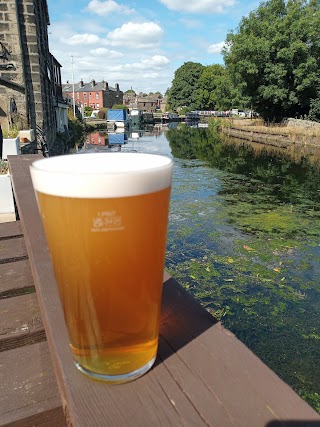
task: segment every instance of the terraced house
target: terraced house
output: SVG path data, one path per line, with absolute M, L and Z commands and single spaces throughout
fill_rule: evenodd
M 108 82 L 105 81 L 97 82 L 93 79 L 88 83 L 84 83 L 82 79 L 78 84 L 67 83 L 62 85 L 63 97 L 72 103 L 74 93 L 76 105 L 81 109 L 88 106 L 94 109 L 111 108 L 116 104 L 123 104 L 123 93 L 120 89 L 118 84 L 113 87 L 109 86 Z

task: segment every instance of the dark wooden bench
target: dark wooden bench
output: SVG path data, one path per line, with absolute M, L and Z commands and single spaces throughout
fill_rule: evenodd
M 25 288 L 31 288 L 33 277 L 47 339 L 45 343 L 40 331 L 39 314 L 33 315 L 32 334 L 42 342 L 30 343 L 26 340 L 24 345 L 13 350 L 7 349 L 3 352 L 6 363 L 5 374 L 6 382 L 1 381 L 2 392 L 1 397 L 8 395 L 3 404 L 13 411 L 19 396 L 11 396 L 17 387 L 23 387 L 30 376 L 36 375 L 39 382 L 50 379 L 50 386 L 40 384 L 43 406 L 51 404 L 50 408 L 39 409 L 39 413 L 48 414 L 48 424 L 41 425 L 59 426 L 60 416 L 54 377 L 48 357 L 48 346 L 52 361 L 67 425 L 76 427 L 123 426 L 164 426 L 267 427 L 320 426 L 320 416 L 232 334 L 216 321 L 172 278 L 165 275 L 158 358 L 154 367 L 146 375 L 131 383 L 116 386 L 108 385 L 90 380 L 77 371 L 73 363 L 55 280 L 29 174 L 29 165 L 37 156 L 9 156 L 10 170 L 24 237 L 9 238 L 1 248 L 5 253 L 15 240 L 21 239 L 15 253 L 20 261 L 12 261 L 11 271 L 19 276 L 7 280 L 17 284 L 17 289 L 23 288 L 19 275 L 24 267 L 17 264 L 24 261 L 29 281 L 25 281 Z M 12 313 L 21 312 L 21 307 L 36 307 L 36 302 L 24 302 L 20 305 L 14 302 L 16 298 L 30 298 L 30 294 L 22 295 L 25 291 L 20 291 L 19 296 L 13 296 Z M 13 420 L 17 423 L 10 424 L 9 413 L 2 410 L 0 425 L 30 425 L 19 423 L 19 415 Z M 36 359 L 17 353 L 36 346 L 40 347 Z M 50 419 L 51 414 L 55 414 L 57 421 Z M 8 261 L 14 255 L 6 254 Z M 15 366 L 20 366 L 19 371 L 15 372 Z M 29 265 L 33 273 L 30 277 Z M 13 323 L 17 315 L 12 316 Z M 11 356 L 9 352 L 18 352 Z M 35 368 L 38 374 L 32 374 Z M 7 295 L 7 288 L 2 291 Z
M 32 426 L 61 427 L 66 425 L 62 408 L 61 401 L 45 335 L 25 244 L 20 221 L 0 224 L 0 316 L 1 320 L 0 329 L 0 426 L 16 426 L 27 427 Z

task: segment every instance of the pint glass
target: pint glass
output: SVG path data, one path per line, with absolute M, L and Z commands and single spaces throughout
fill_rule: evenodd
M 117 383 L 126 382 L 136 378 L 147 372 L 155 361 L 158 343 L 159 322 L 172 169 L 172 160 L 165 156 L 137 153 L 93 153 L 59 156 L 35 161 L 31 167 L 31 174 L 52 260 L 69 336 L 70 344 L 76 365 L 80 371 L 96 379 Z

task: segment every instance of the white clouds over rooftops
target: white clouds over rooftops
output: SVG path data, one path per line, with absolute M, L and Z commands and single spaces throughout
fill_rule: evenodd
M 221 42 L 219 43 L 213 44 L 208 47 L 208 53 L 211 54 L 220 54 L 225 45 L 225 42 Z
M 118 66 L 114 66 L 112 70 L 146 70 L 144 71 L 153 70 L 160 70 L 169 64 L 170 61 L 167 57 L 159 55 L 154 55 L 154 56 L 147 58 L 143 59 L 139 62 L 137 62 L 129 64 L 123 64 Z
M 62 78 L 70 80 L 73 74 L 76 80 L 82 78 L 87 81 L 93 78 L 97 81 L 104 79 L 112 85 L 116 81 L 124 91 L 132 86 L 136 90 L 146 92 L 159 90 L 163 93 L 170 86 L 176 69 L 186 62 L 191 61 L 207 64 L 224 62 L 220 52 L 229 29 L 237 27 L 241 14 L 248 14 L 251 9 L 259 4 L 259 0 L 79 0 L 75 1 L 65 0 L 47 0 L 51 21 L 49 37 L 50 50 L 62 65 Z
M 125 46 L 137 49 L 147 48 L 154 47 L 159 43 L 164 31 L 162 29 L 158 24 L 152 22 L 142 23 L 137 23 L 129 22 L 114 30 L 108 33 L 105 43 L 112 46 Z
M 199 14 L 208 13 L 223 13 L 227 8 L 235 5 L 237 0 L 194 0 L 196 1 L 190 0 L 161 0 L 159 1 L 169 9 L 174 11 L 192 13 L 201 13 Z
M 89 12 L 97 14 L 101 16 L 105 16 L 109 15 L 113 13 L 120 13 L 129 14 L 134 13 L 134 11 L 128 7 L 126 6 L 121 5 L 112 0 L 104 0 L 106 1 L 98 0 L 91 0 L 88 5 L 86 9 Z

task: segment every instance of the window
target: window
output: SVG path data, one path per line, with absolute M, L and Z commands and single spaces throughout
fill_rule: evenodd
M 98 102 L 96 105 L 97 109 L 100 108 L 100 104 Z
M 89 96 L 90 99 L 92 97 L 92 93 L 90 91 Z
M 78 92 L 77 94 L 77 99 L 81 98 L 80 97 L 80 94 Z
M 83 93 L 83 98 L 86 99 L 87 99 L 87 94 L 85 93 Z
M 99 137 L 98 140 L 98 144 L 101 144 L 101 137 Z
M 99 99 L 99 92 L 96 92 L 96 99 Z

